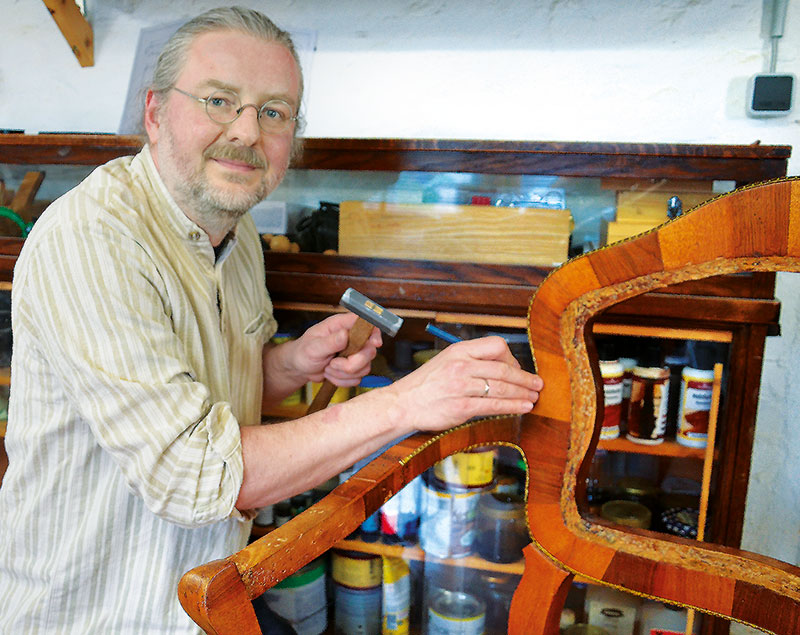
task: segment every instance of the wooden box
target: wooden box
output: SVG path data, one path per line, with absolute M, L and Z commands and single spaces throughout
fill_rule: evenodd
M 343 255 L 408 259 L 551 266 L 564 262 L 567 258 L 572 219 L 569 210 L 476 205 L 426 204 L 401 204 L 345 201 L 340 204 L 339 253 Z

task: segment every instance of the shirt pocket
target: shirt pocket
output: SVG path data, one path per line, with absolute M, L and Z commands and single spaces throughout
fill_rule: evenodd
M 266 313 L 262 311 L 252 320 L 245 326 L 244 335 L 251 336 L 257 335 L 263 332 L 267 323 Z

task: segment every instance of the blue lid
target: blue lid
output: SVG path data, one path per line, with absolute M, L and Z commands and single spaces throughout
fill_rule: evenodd
M 366 375 L 361 379 L 360 387 L 367 388 L 377 388 L 387 386 L 391 384 L 392 380 L 388 377 L 376 375 Z

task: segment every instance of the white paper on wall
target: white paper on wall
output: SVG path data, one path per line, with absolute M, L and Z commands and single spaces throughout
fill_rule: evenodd
M 118 130 L 118 134 L 139 134 L 143 132 L 142 124 L 144 99 L 159 53 L 168 40 L 185 21 L 184 19 L 159 25 L 142 28 L 140 32 L 124 107 Z M 305 29 L 287 29 L 291 36 L 298 54 L 304 75 L 305 87 L 303 102 L 306 102 L 309 89 L 310 70 L 317 39 L 317 31 Z

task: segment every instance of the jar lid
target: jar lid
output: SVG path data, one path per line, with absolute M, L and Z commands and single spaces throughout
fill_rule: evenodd
M 634 377 L 635 376 L 646 379 L 662 379 L 669 378 L 670 374 L 670 371 L 668 367 L 664 367 L 656 366 L 650 367 L 636 366 L 633 370 Z
M 651 481 L 645 478 L 639 477 L 622 477 L 617 482 L 617 486 L 620 491 L 626 494 L 640 497 L 653 496 L 657 496 L 659 492 L 659 488 Z
M 365 388 L 377 388 L 387 386 L 392 383 L 391 378 L 379 375 L 367 375 L 361 378 L 360 387 Z
M 601 508 L 601 516 L 606 519 L 617 524 L 626 526 L 646 529 L 650 527 L 652 515 L 649 509 L 643 505 L 635 502 L 622 500 L 615 500 L 604 503 Z

